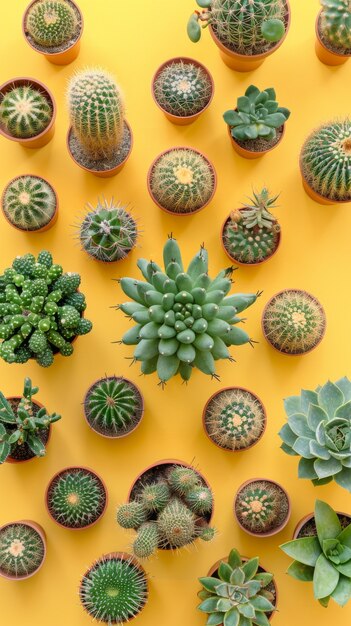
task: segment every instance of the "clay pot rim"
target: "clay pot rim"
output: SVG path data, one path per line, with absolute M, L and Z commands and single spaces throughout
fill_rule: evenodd
M 306 515 L 301 518 L 297 523 L 294 530 L 293 535 L 293 540 L 297 539 L 299 533 L 305 525 L 307 523 L 313 518 L 315 517 L 315 516 L 314 512 L 311 513 Z M 349 518 L 351 524 L 351 514 L 342 512 L 340 511 L 336 511 L 337 515 L 340 515 Z
M 152 200 L 161 210 L 170 215 L 177 217 L 189 217 L 198 213 L 210 204 L 216 192 L 218 179 L 215 168 L 211 160 L 201 151 L 189 146 L 174 146 L 163 151 L 154 159 L 149 168 L 147 175 L 147 189 Z M 154 168 L 159 159 L 168 153 L 175 150 L 185 150 L 192 151 L 202 156 L 203 158 L 208 164 L 212 172 L 213 178 L 213 186 L 211 194 L 209 198 L 202 206 L 195 210 L 190 212 L 178 212 L 172 211 L 166 208 L 159 203 L 154 196 L 151 189 L 151 176 Z
M 250 449 L 259 443 L 266 431 L 267 425 L 267 414 L 266 409 L 262 401 L 255 393 L 248 389 L 240 386 L 227 386 L 213 393 L 207 401 L 203 409 L 202 414 L 202 423 L 205 434 L 211 442 L 221 450 L 225 452 L 234 453 L 244 452 Z M 263 412 L 264 416 L 264 427 L 258 439 L 248 446 L 244 448 L 239 448 L 234 450 L 220 446 L 219 444 L 212 439 L 207 430 L 206 425 L 205 419 L 207 410 L 210 403 L 215 397 L 223 392 L 232 390 L 237 389 L 248 393 L 254 397 L 259 402 L 262 407 Z
M 27 138 L 18 138 L 11 135 L 0 125 L 0 135 L 10 140 L 20 143 L 24 146 L 33 141 L 41 138 L 51 130 L 55 123 L 57 110 L 56 103 L 53 94 L 49 88 L 43 83 L 40 80 L 28 77 L 16 77 L 4 82 L 0 87 L 0 102 L 3 95 L 12 89 L 23 84 L 32 86 L 42 92 L 44 96 L 48 99 L 52 107 L 52 114 L 50 122 L 45 129 L 38 134 Z
M 133 433 L 139 426 L 144 417 L 145 410 L 145 406 L 144 397 L 140 389 L 134 382 L 127 378 L 123 376 L 119 376 L 113 375 L 109 376 L 105 376 L 95 380 L 89 387 L 85 394 L 83 402 L 83 410 L 85 419 L 89 427 L 93 432 L 102 437 L 106 439 L 113 440 L 117 440 L 122 439 Z M 86 404 L 88 396 L 90 391 L 95 385 L 101 381 L 106 380 L 106 378 L 109 379 L 113 378 L 122 380 L 128 383 L 133 387 L 134 387 L 139 394 L 140 398 L 140 409 L 141 413 L 140 417 L 138 421 L 132 429 L 125 433 L 118 435 L 108 435 L 101 433 L 93 428 L 88 419 L 86 409 Z
M 56 190 L 53 186 L 47 179 L 40 175 L 27 173 L 29 174 L 21 174 L 14 177 L 8 182 L 2 193 L 0 201 L 2 212 L 4 217 L 8 224 L 17 230 L 23 233 L 28 234 L 32 234 L 44 232 L 48 230 L 53 226 L 56 221 L 58 216 L 59 206 L 59 202 L 58 195 Z M 28 177 L 35 178 L 44 182 L 48 185 L 53 192 L 55 197 L 55 210 L 53 215 L 49 222 L 41 228 L 33 230 L 27 230 L 23 229 L 12 223 L 10 219 L 7 216 L 4 210 L 4 203 L 5 195 L 10 185 L 14 183 L 15 181 L 24 177 Z
M 325 205 L 328 204 L 331 206 L 333 205 L 337 205 L 351 203 L 351 196 L 349 199 L 343 200 L 332 199 L 325 196 L 314 190 L 314 189 L 307 180 L 303 172 L 301 155 L 300 154 L 299 165 L 299 166 L 301 177 L 306 186 L 312 191 L 315 196 L 321 200 L 321 204 Z
M 277 534 L 283 530 L 287 525 L 290 519 L 291 515 L 291 500 L 289 495 L 285 488 L 279 483 L 273 479 L 256 477 L 247 480 L 242 483 L 238 488 L 234 497 L 233 507 L 233 511 L 235 519 L 239 526 L 243 531 L 251 536 L 258 538 L 263 537 L 271 537 Z M 288 505 L 288 511 L 286 517 L 280 525 L 270 531 L 267 531 L 263 533 L 255 533 L 246 528 L 239 520 L 236 510 L 236 504 L 238 497 L 239 493 L 247 486 L 256 482 L 267 482 L 277 486 L 285 495 L 287 499 Z
M 230 215 L 225 218 L 225 219 L 221 228 L 221 242 L 225 253 L 230 260 L 236 264 L 245 267 L 251 267 L 249 266 L 255 267 L 260 266 L 271 259 L 277 252 L 280 246 L 281 242 L 281 230 L 277 233 L 278 237 L 277 244 L 275 250 L 268 256 L 262 260 L 257 262 L 251 263 L 246 263 L 239 261 L 230 255 L 224 244 L 224 230 L 227 224 L 230 219 Z M 236 210 L 244 211 L 246 207 L 241 207 Z M 277 225 L 279 222 L 277 219 Z
M 347 59 L 346 60 L 351 57 L 351 50 L 349 54 L 344 54 L 336 52 L 328 47 L 322 40 L 320 36 L 319 27 L 319 23 L 323 9 L 321 9 L 318 13 L 316 18 L 315 25 L 315 31 L 317 40 L 321 47 L 330 54 L 331 54 L 339 58 Z
M 158 108 L 171 120 L 171 118 L 179 119 L 189 121 L 189 123 L 196 120 L 210 105 L 213 99 L 215 87 L 212 75 L 206 66 L 197 60 L 186 56 L 181 56 L 177 57 L 173 57 L 161 64 L 155 72 L 152 79 L 151 87 L 151 91 L 153 99 Z M 199 111 L 191 115 L 182 116 L 173 114 L 162 107 L 156 98 L 154 88 L 157 78 L 166 67 L 178 62 L 182 62 L 187 65 L 193 64 L 205 72 L 211 85 L 211 94 L 208 103 Z
M 19 464 L 28 462 L 39 458 L 41 457 L 34 456 L 28 459 L 20 459 L 22 460 L 13 459 L 10 454 L 6 460 L 6 462 L 13 464 Z M 50 441 L 52 432 L 52 424 L 49 424 L 48 429 L 48 438 L 45 446 L 46 449 Z M 23 396 L 8 396 L 7 395 L 6 400 L 10 401 L 11 400 L 21 400 Z M 38 401 L 34 400 L 31 402 L 36 405 L 40 408 L 46 408 L 43 404 Z
M 0 567 L 0 577 L 2 577 L 9 580 L 13 580 L 17 581 L 26 580 L 36 574 L 42 567 L 46 558 L 47 550 L 46 538 L 46 534 L 44 529 L 39 523 L 32 520 L 25 520 L 21 519 L 3 524 L 0 528 L 0 534 L 3 529 L 7 527 L 12 525 L 19 524 L 25 525 L 33 529 L 38 533 L 42 540 L 43 544 L 43 556 L 42 560 L 40 564 L 32 573 L 21 576 L 13 576 L 3 573 Z
M 74 531 L 80 531 L 85 530 L 95 525 L 104 515 L 106 511 L 108 505 L 109 497 L 107 487 L 105 482 L 100 475 L 90 468 L 86 466 L 80 465 L 74 465 L 70 466 L 67 466 L 56 472 L 51 478 L 45 490 L 45 505 L 47 512 L 52 520 L 59 526 L 67 530 Z M 100 482 L 102 486 L 105 493 L 105 502 L 104 507 L 99 517 L 87 525 L 82 527 L 72 527 L 66 526 L 54 518 L 50 510 L 48 502 L 48 497 L 50 488 L 55 479 L 61 475 L 72 470 L 76 470 L 76 469 L 85 471 L 89 473 L 94 475 Z
M 285 135 L 285 131 L 286 123 L 285 123 L 279 128 L 282 128 L 282 132 L 277 142 L 272 146 L 266 150 L 260 151 L 250 150 L 240 145 L 231 134 L 231 129 L 232 127 L 228 124 L 226 124 L 233 148 L 237 151 L 237 147 L 245 153 L 258 155 L 257 158 L 258 158 L 267 154 L 279 146 L 283 139 Z M 244 155 L 239 154 L 240 157 Z
M 263 335 L 267 342 L 275 351 L 284 356 L 293 357 L 300 357 L 310 353 L 318 347 L 324 338 L 326 333 L 327 327 L 327 318 L 325 313 L 325 309 L 317 297 L 312 294 L 304 289 L 298 288 L 285 288 L 273 294 L 268 301 L 265 306 L 262 313 L 261 318 L 261 328 Z M 303 292 L 317 301 L 324 314 L 324 325 L 323 332 L 320 338 L 316 344 L 309 349 L 303 352 L 299 353 L 294 353 L 284 352 L 280 350 L 270 342 L 266 336 L 264 325 L 264 319 L 266 311 L 272 300 L 281 294 L 287 291 Z

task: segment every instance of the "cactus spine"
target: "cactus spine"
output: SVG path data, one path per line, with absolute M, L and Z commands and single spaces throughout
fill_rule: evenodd
M 324 39 L 332 46 L 348 52 L 351 48 L 351 5 L 349 0 L 321 0 L 322 9 L 320 21 L 320 32 Z
M 14 87 L 4 95 L 0 104 L 0 121 L 7 133 L 16 138 L 24 139 L 33 137 L 38 135 L 46 129 L 50 122 L 52 117 L 53 111 L 52 107 L 46 96 L 37 89 L 28 84 L 22 86 Z
M 0 530 L 0 572 L 8 576 L 18 578 L 25 577 L 34 573 L 40 566 L 44 558 L 45 552 L 45 547 L 42 539 L 37 530 L 25 523 L 19 522 L 7 524 Z
M 197 65 L 180 60 L 166 65 L 158 75 L 153 85 L 155 98 L 160 106 L 169 113 L 176 116 L 182 117 L 195 115 L 204 109 L 210 100 L 212 93 L 212 86 L 208 75 L 203 68 Z
M 132 501 L 127 503 L 120 506 L 117 511 L 117 517 L 116 515 L 117 522 L 120 526 L 126 529 L 136 529 L 140 527 L 147 519 L 147 510 L 142 502 L 136 501 Z
M 282 488 L 276 483 L 268 481 L 252 481 L 239 490 L 236 496 L 235 505 L 235 511 L 239 521 L 245 529 L 255 534 L 267 533 L 280 527 L 287 517 L 289 510 L 289 503 L 286 495 Z
M 126 434 L 135 428 L 141 419 L 143 411 L 143 399 L 138 389 L 131 381 L 118 377 L 113 376 L 103 378 L 96 382 L 90 387 L 85 400 L 85 413 L 90 426 L 97 432 L 103 435 L 111 437 L 117 437 Z
M 42 178 L 27 175 L 15 178 L 9 183 L 4 192 L 2 209 L 7 218 L 13 225 L 22 230 L 31 231 L 38 230 L 46 226 L 54 217 L 57 207 L 57 202 L 55 193 L 51 186 Z
M 38 0 L 30 9 L 27 16 L 26 27 L 29 34 L 36 44 L 48 48 L 65 44 L 71 40 L 77 29 L 78 23 L 75 11 L 68 2 L 61 0 Z
M 69 468 L 56 475 L 50 484 L 47 495 L 47 502 L 50 513 L 55 520 L 62 525 L 68 528 L 83 528 L 90 525 L 100 518 L 103 512 L 106 504 L 106 492 L 103 483 L 97 475 L 88 470 L 81 468 Z

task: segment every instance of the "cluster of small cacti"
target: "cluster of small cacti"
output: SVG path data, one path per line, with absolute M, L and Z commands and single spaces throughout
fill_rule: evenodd
M 40 45 L 46 48 L 58 46 L 65 44 L 71 40 L 77 30 L 78 22 L 76 14 L 69 2 L 62 0 L 38 0 L 28 11 L 26 23 L 26 29 L 36 44 Z
M 49 486 L 47 494 L 47 506 L 53 518 L 60 524 L 68 528 L 83 528 L 92 524 L 101 516 L 105 508 L 106 502 L 106 492 L 103 484 L 97 475 L 89 470 L 77 467 L 74 467 L 64 470 L 54 477 Z
M 204 109 L 210 100 L 212 92 L 212 88 L 211 81 L 207 73 L 202 67 L 193 63 L 188 63 L 181 60 L 172 62 L 164 67 L 160 72 L 156 78 L 153 85 L 154 95 L 158 103 L 164 110 L 173 115 L 182 117 L 194 115 Z
M 50 251 L 41 251 L 37 257 L 29 253 L 15 258 L 11 267 L 6 269 L 0 277 L 0 337 L 2 341 L 0 348 L 0 356 L 8 363 L 24 363 L 34 358 L 40 366 L 47 367 L 53 363 L 55 353 L 59 351 L 62 356 L 70 356 L 73 352 L 72 342 L 75 337 L 90 332 L 92 325 L 90 321 L 82 317 L 86 306 L 85 296 L 78 291 L 81 279 L 78 273 L 64 273 L 62 266 L 54 263 Z
M 0 122 L 8 134 L 14 137 L 24 139 L 30 138 L 38 135 L 44 131 L 50 123 L 53 113 L 53 109 L 45 94 L 28 84 L 28 85 L 15 86 L 4 95 L 0 104 Z
M 235 505 L 235 512 L 239 521 L 243 527 L 252 533 L 257 534 L 261 534 L 268 533 L 280 527 L 286 518 L 289 511 L 289 501 L 284 491 L 277 483 L 261 480 L 252 481 L 239 490 L 236 496 Z
M 55 193 L 53 189 L 43 178 L 35 176 L 25 175 L 14 178 L 7 186 L 3 195 L 2 208 L 6 217 L 13 225 L 22 230 L 29 231 L 35 231 L 43 228 L 48 225 L 53 218 L 57 209 L 57 201 Z
M 24 522 L 14 522 L 3 527 L 0 532 L 0 572 L 5 575 L 10 577 L 17 578 L 26 577 L 34 573 L 40 566 L 44 558 L 45 548 L 42 538 L 36 529 Z
M 320 20 L 320 31 L 323 37 L 333 46 L 348 51 L 351 47 L 351 6 L 349 0 L 321 0 L 322 10 Z
M 118 437 L 127 433 L 134 429 L 141 419 L 143 411 L 143 401 L 140 393 L 136 386 L 131 382 L 123 378 L 111 377 L 106 376 L 93 384 L 87 393 L 84 404 L 86 417 L 91 427 L 97 432 L 103 435 L 111 437 Z

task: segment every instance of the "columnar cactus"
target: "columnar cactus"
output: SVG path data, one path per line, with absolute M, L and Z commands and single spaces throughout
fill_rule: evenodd
M 16 138 L 24 139 L 33 137 L 38 135 L 46 129 L 50 122 L 53 114 L 52 106 L 45 95 L 29 84 L 21 86 L 15 86 L 4 95 L 0 104 L 0 121 L 7 133 Z
M 280 527 L 286 519 L 289 512 L 289 502 L 285 492 L 278 484 L 270 481 L 260 480 L 255 480 L 247 484 L 238 491 L 235 501 L 235 511 L 238 519 L 242 526 L 253 534 L 262 534 L 271 532 Z
M 109 377 L 106 376 L 93 384 L 88 391 L 84 404 L 86 417 L 91 427 L 97 432 L 103 435 L 111 437 L 118 437 L 127 433 L 134 429 L 136 425 L 140 422 L 143 412 L 143 400 L 141 394 L 135 385 L 131 382 L 123 378 L 113 376 Z
M 194 115 L 204 109 L 210 100 L 212 92 L 211 80 L 202 67 L 193 63 L 187 63 L 181 60 L 179 61 L 174 61 L 166 65 L 157 76 L 153 85 L 154 95 L 158 103 L 164 110 L 173 115 L 182 117 Z
M 320 20 L 320 30 L 321 34 L 327 41 L 330 45 L 343 50 L 347 50 L 351 49 L 351 6 L 349 0 L 321 0 L 322 10 Z
M 42 538 L 35 528 L 23 522 L 14 522 L 3 527 L 0 532 L 0 572 L 7 576 L 18 578 L 25 577 L 34 573 L 41 566 L 45 553 L 45 547 Z
M 71 40 L 77 29 L 78 23 L 76 14 L 69 2 L 62 0 L 38 0 L 28 11 L 26 23 L 26 29 L 36 44 L 40 45 L 46 48 L 58 46 L 65 44 Z
M 55 193 L 51 186 L 43 179 L 36 176 L 25 175 L 17 177 L 10 182 L 7 186 L 4 193 L 2 206 L 4 213 L 9 221 L 19 229 L 27 231 L 35 231 L 45 227 L 54 217 L 57 207 L 57 202 Z

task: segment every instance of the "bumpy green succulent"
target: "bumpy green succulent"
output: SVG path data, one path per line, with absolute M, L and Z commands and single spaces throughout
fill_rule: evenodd
M 244 294 L 226 295 L 230 290 L 232 268 L 222 270 L 213 281 L 208 276 L 208 254 L 202 245 L 199 252 L 192 260 L 186 272 L 184 270 L 179 247 L 175 239 L 170 237 L 164 247 L 164 257 L 165 273 L 155 262 L 139 259 L 138 266 L 147 282 L 136 280 L 132 278 L 122 278 L 120 282 L 123 292 L 134 301 L 122 304 L 118 307 L 138 324 L 122 336 L 122 343 L 135 346 L 134 359 L 142 362 L 141 370 L 145 375 L 156 371 L 162 384 L 179 373 L 185 382 L 189 379 L 195 367 L 207 375 L 216 377 L 215 361 L 221 359 L 231 359 L 228 346 L 249 343 L 251 339 L 246 332 L 234 326 L 242 320 L 238 315 L 256 301 L 258 294 Z
M 349 0 L 321 0 L 322 10 L 320 20 L 320 31 L 322 35 L 331 45 L 344 50 L 349 50 L 351 47 L 351 6 Z
M 0 105 L 0 121 L 4 127 L 7 133 L 14 137 L 24 139 L 33 137 L 38 135 L 46 129 L 51 120 L 53 112 L 52 106 L 45 95 L 29 84 L 24 86 L 14 87 L 3 96 Z
M 53 363 L 54 353 L 59 352 L 64 356 L 70 356 L 73 352 L 72 340 L 77 336 L 89 333 L 92 327 L 91 321 L 81 318 L 86 305 L 84 295 L 76 293 L 80 283 L 80 275 L 76 273 L 63 273 L 62 266 L 53 263 L 51 252 L 41 251 L 36 259 L 32 253 L 16 257 L 11 267 L 6 269 L 0 277 L 0 337 L 2 341 L 0 348 L 0 356 L 8 363 L 25 363 L 33 357 L 40 366 L 47 367 Z
M 276 483 L 266 480 L 255 480 L 246 485 L 237 492 L 235 503 L 235 511 L 239 521 L 243 527 L 252 533 L 257 534 L 267 533 L 280 528 L 287 518 L 289 511 L 289 502 L 286 494 L 282 488 Z
M 192 490 L 187 493 L 185 497 L 185 501 L 189 508 L 196 514 L 203 515 L 212 511 L 213 503 L 213 499 L 211 490 L 207 487 L 201 486 L 195 486 Z
M 46 48 L 63 45 L 70 41 L 76 32 L 78 23 L 76 14 L 73 8 L 68 2 L 61 0 L 38 0 L 28 11 L 26 23 L 26 28 L 29 34 L 36 43 Z
M 310 479 L 316 486 L 328 483 L 334 479 L 338 484 L 351 492 L 351 382 L 345 377 L 333 383 L 329 381 L 315 390 L 302 390 L 300 396 L 292 396 L 283 401 L 288 420 L 279 433 L 283 443 L 281 447 L 287 454 L 301 456 L 298 473 L 300 478 Z
M 21 578 L 33 574 L 41 565 L 45 555 L 45 547 L 42 538 L 35 528 L 23 522 L 16 522 L 5 525 L 0 532 L 0 574 L 16 578 Z
M 113 553 L 104 556 L 95 563 L 83 577 L 80 586 L 79 593 L 82 606 L 93 619 L 109 625 L 125 623 L 141 612 L 147 600 L 148 593 L 146 576 L 144 571 L 138 563 L 130 556 L 123 554 Z
M 190 467 L 186 467 L 182 466 L 174 465 L 170 470 L 167 477 L 168 482 L 171 488 L 177 495 L 182 497 L 185 496 L 195 488 L 199 483 L 199 476 L 197 472 Z
M 35 231 L 47 226 L 54 216 L 57 206 L 57 202 L 55 193 L 53 189 L 43 178 L 35 176 L 25 175 L 13 179 L 7 186 L 4 192 L 2 206 L 5 215 L 10 222 L 19 229 L 27 231 Z
M 164 110 L 173 115 L 182 117 L 194 115 L 204 109 L 210 100 L 212 92 L 212 85 L 208 74 L 197 64 L 181 61 L 174 61 L 166 65 L 157 76 L 153 85 L 154 95 L 158 103 Z
M 170 490 L 168 485 L 166 481 L 160 481 L 145 485 L 140 495 L 140 503 L 143 507 L 144 510 L 148 513 L 157 513 L 163 510 L 168 503 L 170 499 Z
M 131 501 L 120 506 L 117 511 L 116 519 L 118 524 L 122 527 L 128 529 L 136 529 L 140 527 L 147 519 L 148 511 L 142 502 L 136 501 Z
M 133 554 L 138 558 L 145 559 L 151 556 L 156 551 L 159 546 L 159 541 L 160 541 L 157 522 L 155 521 L 147 521 L 138 528 L 136 537 L 133 543 L 132 550 L 133 548 Z

